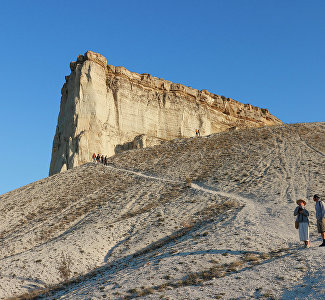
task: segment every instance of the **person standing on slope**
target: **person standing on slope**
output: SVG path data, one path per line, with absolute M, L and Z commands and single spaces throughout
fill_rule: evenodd
M 94 164 L 96 161 L 96 155 L 97 154 L 93 153 L 92 157 Z
M 295 202 L 299 205 L 295 208 L 294 212 L 294 216 L 297 216 L 296 220 L 299 224 L 299 235 L 300 241 L 304 241 L 306 249 L 310 247 L 309 240 L 309 218 L 308 220 L 309 213 L 305 208 L 306 204 L 306 200 L 300 199 Z
M 321 247 L 325 247 L 325 205 L 323 201 L 321 200 L 319 195 L 317 194 L 315 194 L 313 198 L 313 199 L 316 203 L 315 205 L 318 233 L 322 233 L 321 234 L 323 241 L 323 243 L 319 246 Z

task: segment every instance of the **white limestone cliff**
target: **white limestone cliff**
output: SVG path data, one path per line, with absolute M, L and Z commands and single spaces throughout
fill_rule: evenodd
M 206 135 L 235 128 L 256 127 L 281 124 L 281 121 L 269 113 L 267 109 L 261 109 L 248 104 L 243 104 L 232 99 L 210 93 L 206 90 L 198 90 L 145 74 L 139 74 L 129 71 L 123 67 L 117 67 L 107 64 L 106 58 L 99 54 L 89 51 L 83 55 L 79 55 L 77 61 L 70 64 L 71 72 L 70 76 L 66 76 L 66 83 L 63 85 L 59 117 L 53 144 L 51 165 L 49 173 L 52 175 L 74 167 L 90 161 L 92 153 L 98 153 L 110 156 L 124 150 L 152 146 L 161 142 L 179 137 L 188 137 L 195 136 L 195 128 L 200 129 L 201 135 Z

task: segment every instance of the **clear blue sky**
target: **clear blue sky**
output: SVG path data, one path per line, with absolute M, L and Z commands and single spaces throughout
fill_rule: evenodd
M 1 110 L 0 127 L 0 194 L 48 176 L 52 145 L 60 104 L 60 91 L 64 81 L 64 76 L 70 74 L 69 63 L 88 50 L 98 52 L 107 57 L 109 64 L 121 65 L 132 71 L 149 74 L 200 89 L 207 89 L 211 92 L 267 109 L 286 123 L 325 121 L 325 91 L 324 87 L 325 55 L 325 0 L 319 0 L 172 0 L 159 1 L 149 0 L 89 1 L 3 0 L 0 9 L 1 64 L 0 81 L 1 92 L 0 97 Z

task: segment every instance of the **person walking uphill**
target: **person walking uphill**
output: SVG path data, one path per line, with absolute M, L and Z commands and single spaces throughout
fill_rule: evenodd
M 294 212 L 294 216 L 297 216 L 296 220 L 299 224 L 299 235 L 300 241 L 304 241 L 306 249 L 307 247 L 308 249 L 310 245 L 309 242 L 309 218 L 308 220 L 309 213 L 305 208 L 306 204 L 306 200 L 300 199 L 295 202 L 299 205 L 295 208 Z
M 321 247 L 325 247 L 325 205 L 323 201 L 321 200 L 319 195 L 317 194 L 315 194 L 313 198 L 313 199 L 316 203 L 315 205 L 316 213 L 317 225 L 318 231 L 321 235 L 323 240 L 323 244 L 319 245 Z

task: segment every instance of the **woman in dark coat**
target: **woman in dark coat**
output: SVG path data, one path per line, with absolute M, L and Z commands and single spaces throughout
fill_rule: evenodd
M 301 241 L 304 241 L 306 249 L 307 247 L 308 249 L 310 245 L 309 242 L 309 218 L 308 220 L 309 213 L 305 208 L 306 204 L 306 200 L 300 199 L 296 201 L 298 205 L 294 211 L 294 216 L 297 216 L 296 220 L 299 224 L 299 236 Z

